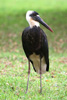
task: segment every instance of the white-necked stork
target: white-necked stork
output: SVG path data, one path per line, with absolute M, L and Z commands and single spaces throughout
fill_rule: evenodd
M 42 85 L 41 78 L 41 74 L 46 73 L 44 72 L 49 71 L 49 56 L 48 43 L 46 35 L 42 29 L 40 28 L 40 24 L 38 23 L 40 23 L 52 32 L 53 32 L 51 28 L 42 20 L 37 12 L 33 11 L 27 11 L 26 15 L 26 19 L 28 22 L 30 26 L 24 29 L 23 33 L 22 34 L 22 45 L 27 58 L 29 63 L 28 74 L 28 78 L 27 83 L 26 94 L 28 90 L 29 77 L 30 73 L 30 63 L 31 61 L 34 71 L 40 74 L 40 94 L 42 91 Z

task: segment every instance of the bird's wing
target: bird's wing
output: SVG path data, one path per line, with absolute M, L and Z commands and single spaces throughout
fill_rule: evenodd
M 25 53 L 28 58 L 26 51 L 27 53 L 26 46 L 26 41 L 25 43 L 26 39 L 27 31 L 29 28 L 28 26 L 27 29 L 26 27 L 22 33 L 22 46 Z
M 42 49 L 44 56 L 47 66 L 47 70 L 46 68 L 47 72 L 49 69 L 49 54 L 48 43 L 46 35 L 43 30 L 42 33 L 43 34 L 42 37 Z
M 27 29 L 26 27 L 22 33 L 22 45 L 27 58 L 29 59 L 29 56 L 31 52 L 29 50 L 29 39 L 28 38 L 29 34 L 30 30 L 29 32 L 30 27 L 27 27 Z

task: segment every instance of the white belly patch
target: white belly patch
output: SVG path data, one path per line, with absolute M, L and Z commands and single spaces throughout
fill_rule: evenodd
M 30 54 L 30 58 L 33 62 L 36 72 L 40 74 L 40 56 L 35 54 L 34 52 L 31 56 Z M 42 74 L 46 72 L 47 63 L 46 65 L 45 61 L 44 56 L 41 60 L 41 72 Z

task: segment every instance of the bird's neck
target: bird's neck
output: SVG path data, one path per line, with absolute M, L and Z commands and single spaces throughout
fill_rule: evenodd
M 31 19 L 30 18 L 29 22 L 28 22 L 31 28 L 35 26 L 39 27 L 40 26 L 39 22 L 35 21 Z

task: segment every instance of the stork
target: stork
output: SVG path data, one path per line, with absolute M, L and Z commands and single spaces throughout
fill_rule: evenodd
M 29 27 L 25 28 L 23 32 L 22 33 L 22 45 L 25 53 L 28 60 L 28 65 L 29 63 L 28 67 L 29 65 L 28 70 L 28 78 L 27 83 L 26 94 L 28 90 L 29 79 L 30 71 L 30 63 L 32 64 L 34 71 L 38 73 L 39 75 L 40 73 L 40 94 L 42 91 L 42 83 L 41 78 L 42 74 L 43 74 L 47 71 L 49 71 L 49 56 L 48 43 L 46 35 L 42 29 L 40 28 L 40 24 L 38 23 L 40 23 L 52 32 L 53 32 L 51 28 L 44 22 L 36 11 L 27 11 L 26 16 L 26 20 L 28 21 L 29 25 Z

